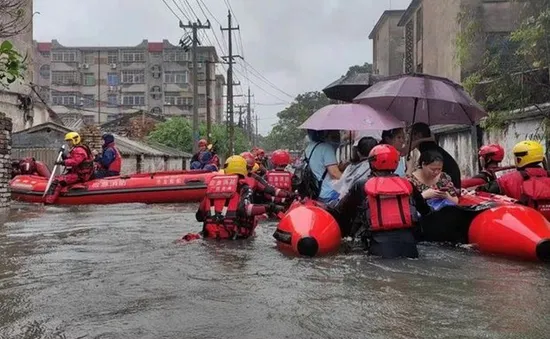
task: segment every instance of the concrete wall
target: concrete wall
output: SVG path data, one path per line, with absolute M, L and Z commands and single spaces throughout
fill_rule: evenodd
M 8 189 L 8 183 L 11 177 L 11 134 L 12 126 L 11 119 L 4 114 L 0 112 L 0 208 L 9 206 L 10 196 Z

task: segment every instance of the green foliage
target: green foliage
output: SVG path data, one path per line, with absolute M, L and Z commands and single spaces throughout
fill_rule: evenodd
M 148 138 L 159 143 L 187 152 L 192 152 L 193 147 L 192 128 L 192 124 L 188 119 L 180 117 L 174 117 L 165 122 L 158 124 L 153 131 L 149 134 Z M 211 130 L 212 138 L 212 142 L 216 144 L 217 152 L 225 156 L 229 152 L 226 140 L 228 140 L 226 125 L 213 124 Z M 234 145 L 236 153 L 240 153 L 247 150 L 248 144 L 246 137 L 245 131 L 238 127 L 235 127 L 235 141 Z M 206 135 L 206 126 L 203 122 L 200 127 L 200 135 Z
M 345 75 L 346 76 L 356 73 L 372 73 L 372 64 L 366 62 L 362 65 L 355 65 L 350 67 Z
M 24 72 L 26 69 L 25 63 L 27 57 L 23 58 L 21 54 L 14 49 L 12 43 L 8 41 L 3 41 L 0 45 L 0 85 L 4 88 L 8 88 L 10 84 L 14 82 L 19 79 L 23 79 Z

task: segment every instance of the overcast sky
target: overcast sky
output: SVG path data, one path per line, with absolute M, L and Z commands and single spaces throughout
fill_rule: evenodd
M 276 113 L 283 109 L 296 95 L 306 91 L 320 90 L 345 73 L 349 66 L 372 61 L 372 44 L 367 36 L 384 10 L 390 9 L 405 9 L 410 0 L 186 0 L 165 0 L 179 18 L 187 20 L 176 4 L 186 13 L 190 13 L 187 3 L 191 6 L 200 19 L 205 19 L 198 4 L 204 2 L 216 20 L 205 10 L 213 26 L 213 31 L 207 32 L 208 38 L 202 38 L 204 44 L 210 42 L 217 47 L 219 55 L 227 53 L 217 21 L 227 25 L 227 2 L 231 6 L 240 29 L 240 38 L 236 32 L 234 53 L 243 55 L 252 68 L 240 61 L 236 67 L 236 78 L 244 85 L 235 89 L 238 94 L 245 92 L 249 84 L 254 95 L 255 110 L 259 117 L 259 133 L 266 134 L 277 120 Z M 40 13 L 35 16 L 34 29 L 34 39 L 40 41 L 58 40 L 61 44 L 69 46 L 90 46 L 137 45 L 144 39 L 151 41 L 160 41 L 164 38 L 176 44 L 183 34 L 178 25 L 178 19 L 161 0 L 34 0 L 34 10 Z M 223 46 L 220 53 L 214 34 Z M 235 103 L 244 103 L 244 98 L 236 98 Z M 227 35 L 224 31 L 223 40 L 227 40 Z

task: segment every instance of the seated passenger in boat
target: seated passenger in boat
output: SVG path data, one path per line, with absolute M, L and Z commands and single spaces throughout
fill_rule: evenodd
M 347 166 L 339 180 L 333 182 L 333 189 L 338 192 L 340 198 L 344 197 L 349 191 L 353 184 L 359 180 L 366 179 L 370 174 L 370 167 L 368 157 L 372 149 L 378 144 L 377 140 L 371 137 L 362 137 L 353 148 L 350 164 Z
M 443 171 L 443 166 L 444 158 L 440 153 L 434 150 L 429 150 L 421 153 L 419 160 L 418 167 L 414 172 L 407 177 L 417 190 L 421 192 L 422 196 L 432 208 L 438 210 L 444 206 L 449 205 L 457 205 L 459 198 L 458 190 L 455 187 L 449 175 Z
M 55 177 L 49 189 L 46 193 L 45 204 L 53 204 L 59 196 L 63 187 L 81 182 L 86 182 L 92 178 L 94 171 L 94 157 L 88 146 L 81 143 L 81 138 L 79 134 L 75 132 L 70 132 L 65 135 L 65 140 L 69 147 L 70 151 L 68 155 L 63 155 L 63 160 L 56 162 L 56 165 L 61 165 L 66 167 L 66 173 Z
M 247 162 L 242 156 L 232 156 L 227 159 L 224 166 L 225 175 L 216 176 L 209 182 L 206 195 L 200 205 L 196 215 L 196 220 L 203 223 L 202 236 L 206 238 L 225 239 L 232 239 L 247 238 L 252 236 L 257 225 L 257 220 L 256 216 L 266 213 L 279 213 L 283 208 L 274 204 L 264 205 L 257 205 L 252 203 L 253 190 L 246 179 L 248 175 Z
M 431 210 L 422 197 L 420 192 L 405 178 L 401 178 L 394 173 L 400 161 L 400 152 L 390 145 L 378 145 L 370 152 L 368 160 L 370 164 L 371 172 L 369 178 L 356 182 L 335 208 L 334 214 L 341 228 L 343 236 L 360 236 L 367 247 L 370 254 L 388 258 L 405 257 L 414 258 L 419 257 L 413 230 L 418 210 L 421 215 L 427 215 Z
M 548 219 L 550 219 L 550 174 L 543 164 L 545 160 L 544 148 L 539 142 L 527 140 L 517 143 L 512 150 L 514 157 L 517 171 L 505 174 L 494 181 L 482 186 L 478 187 L 478 190 L 497 194 L 501 194 L 517 200 L 540 211 Z
M 12 164 L 11 169 L 12 169 L 11 174 L 11 179 L 15 178 L 16 176 L 21 174 L 20 166 L 19 165 L 19 161 L 17 160 L 12 160 Z
M 460 168 L 454 158 L 434 141 L 429 139 L 432 139 L 431 131 L 428 125 L 424 123 L 415 123 L 412 127 L 412 149 L 417 148 L 421 154 L 429 150 L 437 151 L 443 158 L 443 170 L 451 179 L 455 187 L 460 193 L 461 183 L 461 175 Z M 416 169 L 410 169 L 414 171 Z M 407 173 L 410 173 L 409 169 Z
M 217 171 L 220 167 L 220 160 L 217 154 L 215 146 L 212 144 L 207 145 L 207 149 L 211 154 L 212 156 L 210 160 L 205 166 L 204 169 L 210 171 Z
M 386 144 L 390 145 L 394 147 L 399 151 L 401 155 L 398 167 L 394 173 L 401 177 L 405 177 L 406 173 L 406 158 L 404 153 L 405 151 L 405 133 L 403 128 L 398 128 L 390 130 L 386 130 L 382 132 L 380 144 Z
M 51 174 L 46 164 L 40 161 L 36 161 L 33 157 L 27 157 L 19 161 L 17 166 L 20 174 L 25 175 L 31 175 L 44 177 L 49 178 Z
M 275 150 L 271 156 L 271 162 L 274 167 L 274 169 L 267 171 L 264 177 L 266 182 L 273 187 L 282 191 L 290 193 L 294 191 L 292 186 L 293 180 L 293 174 L 286 169 L 290 162 L 290 154 L 284 150 Z M 283 204 L 287 205 L 293 200 L 287 197 L 279 197 L 266 193 L 265 194 L 265 198 L 277 204 Z
M 259 166 L 255 161 L 254 156 L 249 152 L 244 152 L 240 155 L 246 160 L 248 173 L 247 178 L 249 185 L 253 190 L 256 194 L 254 196 L 254 202 L 261 202 L 265 200 L 263 195 L 266 195 L 287 200 L 292 200 L 294 196 L 293 192 L 284 189 L 278 188 L 269 183 L 261 176 L 257 173 Z
M 120 174 L 122 162 L 122 158 L 118 150 L 115 145 L 115 140 L 113 134 L 106 134 L 101 137 L 103 138 L 102 153 L 98 154 L 94 150 L 95 156 L 94 160 L 97 164 L 97 168 L 93 176 L 98 179 L 108 177 L 119 176 Z
M 496 179 L 494 173 L 500 169 L 500 163 L 504 158 L 505 152 L 502 146 L 495 144 L 481 146 L 478 152 L 478 159 L 481 172 L 471 178 L 463 179 L 462 182 L 462 187 L 473 187 L 485 184 L 493 181 Z
M 205 139 L 201 139 L 198 143 L 198 152 L 197 152 L 192 156 L 191 160 L 190 169 L 195 170 L 203 169 L 204 165 L 207 165 L 201 160 L 205 158 L 204 157 L 206 152 L 210 153 L 208 149 L 207 148 L 208 144 L 206 140 Z
M 256 154 L 252 153 L 255 157 L 255 161 L 257 165 L 258 163 L 259 169 L 256 173 L 261 176 L 264 176 L 268 169 L 269 168 L 268 159 L 265 154 L 264 150 L 260 148 L 258 148 L 255 153 Z

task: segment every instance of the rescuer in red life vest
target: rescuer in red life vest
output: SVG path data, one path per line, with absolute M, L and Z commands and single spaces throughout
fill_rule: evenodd
M 253 191 L 246 179 L 248 175 L 247 162 L 242 156 L 231 156 L 226 161 L 224 167 L 225 175 L 216 176 L 209 182 L 206 195 L 200 205 L 196 215 L 196 220 L 203 223 L 203 227 L 202 236 L 206 238 L 229 239 L 247 238 L 252 235 L 257 225 L 257 220 L 256 216 L 266 213 L 279 213 L 283 208 L 274 204 L 264 205 L 256 205 L 251 202 Z
M 271 158 L 271 162 L 274 168 L 275 169 L 267 171 L 264 178 L 267 183 L 272 186 L 278 189 L 289 192 L 293 192 L 292 182 L 293 184 L 293 174 L 285 170 L 290 162 L 290 155 L 287 151 L 281 150 L 277 150 L 272 153 Z M 278 204 L 289 204 L 292 200 L 290 199 L 277 197 L 267 194 L 266 193 L 266 198 Z
M 414 258 L 419 257 L 413 230 L 417 211 L 422 215 L 428 214 L 431 210 L 420 193 L 407 179 L 397 176 L 394 172 L 399 165 L 400 153 L 391 145 L 383 144 L 374 147 L 369 154 L 368 160 L 371 168 L 371 175 L 364 180 L 357 181 L 350 190 L 339 202 L 335 209 L 335 214 L 342 230 L 342 236 L 360 236 L 370 254 L 387 258 L 405 257 Z
M 528 141 L 518 142 L 512 150 L 515 160 L 516 171 L 504 175 L 492 182 L 478 188 L 478 190 L 497 194 L 501 194 L 517 200 L 540 211 L 548 219 L 550 219 L 550 183 L 549 172 L 542 165 L 545 160 L 544 150 L 542 145 L 535 141 Z
M 258 175 L 263 176 L 265 175 L 269 166 L 268 165 L 268 160 L 263 149 L 259 148 L 256 150 L 255 157 L 255 161 L 257 165 L 258 163 L 259 169 L 257 172 Z
M 49 178 L 51 173 L 47 167 L 44 163 L 40 161 L 36 161 L 33 157 L 28 157 L 20 160 L 17 164 L 18 169 L 20 174 L 25 175 L 31 175 Z
M 115 146 L 114 136 L 110 134 L 106 134 L 102 137 L 105 143 L 101 146 L 103 150 L 101 155 L 96 154 L 94 161 L 99 165 L 94 174 L 94 177 L 99 179 L 102 178 L 115 176 L 119 176 L 120 174 L 122 163 L 122 158 L 118 150 Z
M 57 199 L 61 191 L 62 187 L 81 182 L 86 182 L 93 176 L 94 170 L 93 156 L 91 151 L 88 146 L 81 144 L 81 138 L 79 134 L 75 132 L 70 132 L 65 135 L 65 140 L 68 144 L 70 149 L 68 156 L 63 155 L 63 160 L 55 163 L 64 166 L 67 168 L 66 174 L 57 176 L 53 181 L 45 197 L 45 204 L 53 204 Z
M 474 176 L 470 178 L 463 179 L 461 186 L 466 188 L 473 187 L 486 184 L 496 179 L 494 173 L 500 169 L 500 163 L 504 158 L 505 152 L 502 146 L 495 144 L 481 146 L 479 150 L 478 155 L 479 164 L 481 168 L 481 172 Z
M 244 152 L 240 155 L 247 161 L 248 176 L 247 179 L 249 183 L 249 186 L 253 189 L 254 193 L 257 193 L 254 198 L 254 202 L 260 202 L 265 201 L 264 196 L 265 195 L 282 199 L 288 200 L 292 200 L 294 198 L 294 194 L 290 191 L 276 187 L 269 183 L 261 176 L 254 171 L 255 166 L 259 165 L 255 161 L 254 156 L 249 152 Z

